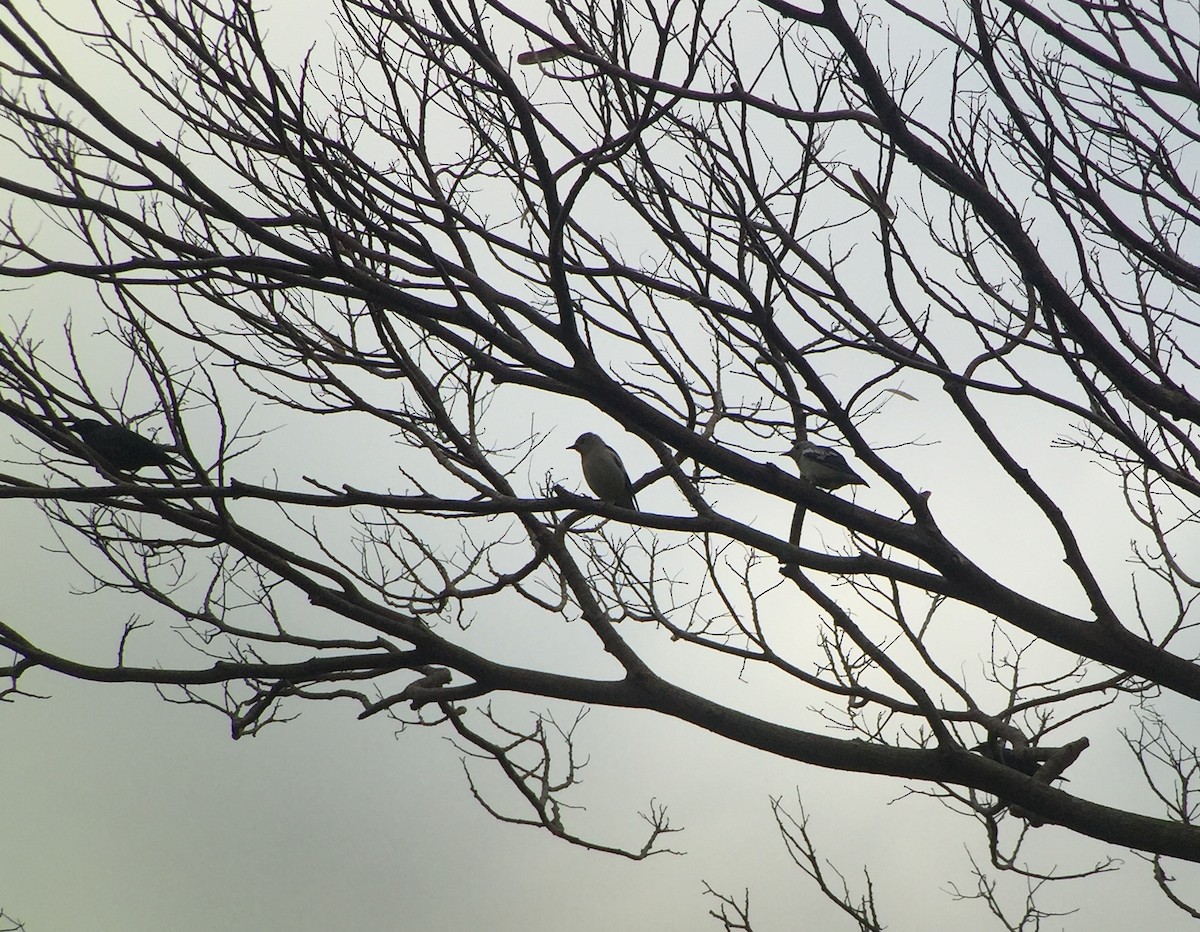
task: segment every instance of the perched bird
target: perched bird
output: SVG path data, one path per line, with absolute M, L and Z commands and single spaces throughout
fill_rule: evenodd
M 537 50 L 531 50 L 518 54 L 517 59 L 518 64 L 525 65 L 547 63 L 555 61 L 568 56 L 573 53 L 583 51 L 583 47 L 574 43 L 554 46 Z
M 104 423 L 91 419 L 76 419 L 72 428 L 102 463 L 117 472 L 135 472 L 146 466 L 180 466 L 177 462 L 169 456 L 164 447 L 123 426 Z
M 806 440 L 796 443 L 787 454 L 796 460 L 801 475 L 813 485 L 830 490 L 835 490 L 845 485 L 868 485 L 848 464 L 842 455 L 832 448 L 818 445 Z
M 1041 766 L 1040 762 L 1019 754 L 1013 749 L 1005 745 L 997 746 L 990 742 L 984 742 L 970 749 L 990 760 L 1001 763 L 1010 768 L 1030 776 L 1036 775 Z
M 580 452 L 584 477 L 591 490 L 602 500 L 629 509 L 638 510 L 629 477 L 619 455 L 595 433 L 587 432 L 580 435 L 569 448 Z

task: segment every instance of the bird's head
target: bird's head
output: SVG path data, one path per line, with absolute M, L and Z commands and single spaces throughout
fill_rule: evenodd
M 793 458 L 797 459 L 804 454 L 804 452 L 815 446 L 811 441 L 805 440 L 801 440 L 796 442 L 786 455 Z
M 573 444 L 566 448 L 583 453 L 603 443 L 601 439 L 597 434 L 590 432 L 585 432 L 578 437 Z
M 94 433 L 97 429 L 101 429 L 105 426 L 102 422 L 89 418 L 83 418 L 69 417 L 64 419 L 64 423 L 73 431 L 85 438 Z

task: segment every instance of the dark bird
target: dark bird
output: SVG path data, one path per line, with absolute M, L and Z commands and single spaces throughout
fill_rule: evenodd
M 637 510 L 631 482 L 619 455 L 596 434 L 589 432 L 580 435 L 569 448 L 580 453 L 584 477 L 590 489 L 602 500 L 632 510 Z
M 567 57 L 573 53 L 583 51 L 583 47 L 577 44 L 568 44 L 523 52 L 517 56 L 517 62 L 522 65 L 549 63 Z
M 812 484 L 820 488 L 835 490 L 845 485 L 868 485 L 848 464 L 842 454 L 833 449 L 804 440 L 796 443 L 787 454 L 797 461 L 801 475 Z
M 93 419 L 76 419 L 71 429 L 79 435 L 83 442 L 106 467 L 119 472 L 135 472 L 146 466 L 180 466 L 177 462 L 169 456 L 164 447 L 121 425 L 103 423 Z
M 1036 775 L 1041 766 L 1041 762 L 1033 760 L 1005 745 L 997 746 L 989 742 L 985 742 L 970 749 L 989 759 L 1030 776 Z

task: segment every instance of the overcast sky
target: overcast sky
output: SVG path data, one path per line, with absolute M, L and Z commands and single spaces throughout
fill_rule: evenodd
M 42 673 L 21 682 L 49 698 L 0 705 L 0 908 L 32 932 L 204 932 L 217 929 L 293 932 L 484 929 L 505 932 L 716 929 L 702 885 L 735 895 L 750 887 L 756 931 L 851 928 L 791 864 L 773 823 L 769 798 L 804 799 L 819 850 L 861 890 L 863 867 L 870 871 L 882 919 L 891 929 L 989 928 L 979 904 L 955 901 L 947 887 L 972 888 L 963 840 L 980 853 L 983 839 L 931 800 L 909 797 L 895 780 L 811 769 L 728 744 L 701 731 L 642 713 L 596 709 L 581 728 L 581 747 L 591 758 L 579 796 L 581 825 L 610 844 L 640 844 L 639 810 L 664 802 L 680 832 L 666 843 L 687 853 L 638 863 L 574 848 L 532 829 L 497 823 L 471 799 L 457 750 L 437 731 L 411 730 L 399 735 L 383 716 L 360 722 L 350 704 L 306 703 L 298 720 L 236 743 L 218 714 L 165 702 L 149 687 L 89 685 Z M 57 553 L 42 514 L 26 503 L 5 502 L 0 533 L 0 619 L 76 655 L 112 660 L 113 634 L 134 613 L 160 619 L 153 606 L 79 594 L 87 577 Z M 973 545 L 986 567 L 1021 580 L 1027 590 L 1074 599 L 1055 590 L 1059 567 L 1021 536 L 1020 512 L 992 507 L 984 463 L 972 470 L 972 451 L 943 436 L 939 447 L 912 450 L 906 463 L 929 489 L 950 536 Z M 1044 929 L 1178 928 L 1182 919 L 1153 889 L 1144 866 L 1083 881 L 1049 894 L 1046 903 L 1080 911 Z M 384 469 L 352 444 L 312 444 L 295 424 L 278 426 L 269 447 L 245 459 L 238 476 L 258 482 L 302 456 L 293 472 L 353 478 L 346 471 Z M 709 693 L 806 728 L 820 728 L 818 717 L 753 672 L 741 680 L 733 664 L 696 664 L 690 657 L 676 673 L 682 685 L 724 677 Z M 1114 527 L 1103 479 L 1057 469 L 1048 442 L 1054 425 L 1003 424 L 1049 452 L 1040 460 L 1050 484 L 1072 492 L 1068 509 L 1100 538 Z M 102 312 L 91 287 L 48 282 L 6 295 L 4 312 L 18 318 L 35 309 L 49 334 L 70 313 L 81 323 Z M 1137 775 L 1115 733 L 1095 738 L 1071 790 L 1099 800 Z M 531 475 L 547 472 L 579 488 L 578 458 L 566 449 L 586 412 L 568 408 Z M 1108 850 L 1051 826 L 1036 831 L 1032 849 L 1051 851 L 1063 871 L 1087 869 Z M 513 633 L 514 654 L 536 644 L 549 662 L 570 656 L 575 631 Z M 905 414 L 938 436 L 945 401 L 915 388 Z M 654 465 L 635 440 L 597 419 L 636 475 Z M 28 461 L 27 434 L 0 424 L 0 458 Z M 679 656 L 664 638 L 624 630 L 666 668 Z M 574 708 L 499 697 L 496 704 L 509 710 L 550 708 L 569 722 Z M 858 491 L 858 502 L 885 510 L 896 503 L 879 489 Z M 640 497 L 648 510 L 668 510 L 679 502 L 652 489 Z M 307 17 L 294 20 L 296 48 L 308 41 L 315 24 Z M 1120 537 L 1107 565 L 1120 572 L 1127 535 Z M 988 633 L 981 626 L 963 635 L 982 649 Z M 72 17 L 84 6 L 75 0 L 54 7 Z

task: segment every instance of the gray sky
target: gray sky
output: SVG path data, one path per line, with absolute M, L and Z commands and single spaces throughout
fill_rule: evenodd
M 581 746 L 592 757 L 579 796 L 581 826 L 611 843 L 631 844 L 642 836 L 636 812 L 659 800 L 684 831 L 666 843 L 688 853 L 635 863 L 570 847 L 532 829 L 498 824 L 471 799 L 456 750 L 438 732 L 411 729 L 398 737 L 384 717 L 359 722 L 349 704 L 307 703 L 298 721 L 234 743 L 218 715 L 166 703 L 147 687 L 88 685 L 41 673 L 23 684 L 52 698 L 0 705 L 0 799 L 5 801 L 0 843 L 0 907 L 32 932 L 204 932 L 217 928 L 283 932 L 486 929 L 501 932 L 716 929 L 702 883 L 734 895 L 750 887 L 756 931 L 850 928 L 790 863 L 771 817 L 769 797 L 803 797 L 820 850 L 860 889 L 863 866 L 870 870 L 881 914 L 891 929 L 969 928 L 986 921 L 978 904 L 953 902 L 947 884 L 971 888 L 963 839 L 978 853 L 982 841 L 967 823 L 887 779 L 810 769 L 728 744 L 698 730 L 641 713 L 596 709 L 581 731 Z M 1058 588 L 1059 567 L 1024 532 L 1019 512 L 991 507 L 987 466 L 942 431 L 945 401 L 938 392 L 912 387 L 917 398 L 902 409 L 942 445 L 896 454 L 933 497 L 947 530 L 994 570 L 1072 609 L 1074 597 Z M 113 634 L 133 612 L 157 618 L 154 607 L 71 594 L 86 578 L 48 548 L 54 543 L 36 509 L 9 502 L 0 534 L 0 619 L 72 654 L 112 659 Z M 1069 883 L 1046 900 L 1080 912 L 1060 923 L 1070 929 L 1172 928 L 1182 925 L 1137 865 L 1117 875 Z M 650 633 L 625 631 L 685 685 L 707 685 L 710 694 L 805 727 L 818 728 L 817 716 L 758 673 L 739 681 L 737 665 L 698 659 Z M 1097 476 L 1057 466 L 1047 442 L 1054 425 L 998 424 L 1046 453 L 1031 455 L 1086 529 L 1115 542 L 1105 564 L 1121 572 L 1127 533 L 1113 533 L 1112 491 Z M 284 424 L 265 449 L 246 459 L 237 475 L 262 480 L 282 461 L 350 481 L 396 481 L 351 444 L 312 447 Z M 1114 733 L 1097 734 L 1071 789 L 1099 800 L 1137 776 Z M 54 329 L 68 310 L 84 321 L 100 308 L 90 287 L 50 284 L 8 295 L 5 310 L 18 318 L 36 307 Z M 1036 832 L 1033 850 L 1050 851 L 1063 871 L 1082 870 L 1103 857 L 1106 849 L 1049 826 Z M 556 431 L 531 473 L 581 486 L 571 429 Z M 581 631 L 509 631 L 513 653 L 537 643 L 551 662 L 568 655 Z M 601 421 L 600 428 L 636 475 L 653 465 L 631 438 Z M 859 502 L 886 511 L 896 502 L 878 489 L 860 491 Z M 0 424 L 0 458 L 25 458 L 10 441 L 16 429 Z M 676 503 L 652 489 L 640 497 L 644 508 L 670 510 Z M 983 651 L 988 632 L 978 625 L 964 635 L 964 649 Z M 500 696 L 496 705 L 511 710 L 548 707 Z M 306 20 L 291 38 L 301 48 L 312 32 Z M 561 418 L 572 427 L 584 414 L 571 410 Z M 565 722 L 574 709 L 552 705 Z
M 589 807 L 577 825 L 606 841 L 630 844 L 642 836 L 636 814 L 654 798 L 669 805 L 673 824 L 686 829 L 667 843 L 688 853 L 636 863 L 572 848 L 531 829 L 497 824 L 470 799 L 455 749 L 433 731 L 409 730 L 397 738 L 382 717 L 359 723 L 350 705 L 305 703 L 299 720 L 233 743 L 224 718 L 162 702 L 149 687 L 89 685 L 42 673 L 25 684 L 53 697 L 0 706 L 0 797 L 8 801 L 0 856 L 0 905 L 34 932 L 145 932 L 220 928 L 267 930 L 527 930 L 705 929 L 704 881 L 726 894 L 751 888 L 756 930 L 791 929 L 801 914 L 818 928 L 846 927 L 830 905 L 791 867 L 771 818 L 768 798 L 803 796 L 821 852 L 859 886 L 863 867 L 870 869 L 880 909 L 893 929 L 956 928 L 984 920 L 977 904 L 956 903 L 944 892 L 948 881 L 971 887 L 962 848 L 965 823 L 929 801 L 907 798 L 892 780 L 802 767 L 728 744 L 700 731 L 642 713 L 596 709 L 582 727 L 582 749 L 592 757 L 577 802 Z M 30 542 L 49 542 L 33 509 L 8 505 L 0 564 L 1 616 L 51 643 L 70 639 L 76 649 L 104 656 L 131 609 L 119 599 L 71 596 L 64 587 L 84 582 L 80 574 Z M 1165 930 L 1178 921 L 1135 866 L 1117 876 L 1069 884 L 1058 900 L 1081 911 L 1061 928 L 1123 929 L 1154 915 Z M 1076 793 L 1102 800 L 1117 777 L 1137 779 L 1113 737 L 1088 730 L 1097 740 L 1072 778 Z M 767 689 L 753 672 L 743 684 L 727 671 L 728 683 L 718 691 L 740 706 L 753 701 L 812 728 L 816 721 L 803 710 L 788 710 L 789 693 Z M 1049 826 L 1038 831 L 1033 848 L 1046 845 L 1063 870 L 1083 868 L 1102 856 L 1103 849 Z M 526 708 L 517 700 L 500 698 L 501 709 Z M 560 720 L 569 721 L 573 710 L 559 705 Z

